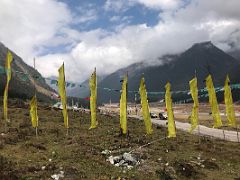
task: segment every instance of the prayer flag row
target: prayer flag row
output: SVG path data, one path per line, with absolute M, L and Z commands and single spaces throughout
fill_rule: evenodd
M 212 127 L 217 128 L 222 127 L 222 122 L 220 114 L 217 100 L 216 95 L 216 91 L 224 89 L 224 99 L 226 106 L 226 111 L 228 123 L 229 126 L 236 127 L 236 122 L 229 77 L 226 77 L 225 83 L 223 88 L 214 88 L 214 87 L 211 75 L 208 75 L 206 79 L 206 89 L 208 93 L 209 103 L 211 106 L 212 115 L 214 122 Z M 145 125 L 147 134 L 152 134 L 153 132 L 152 124 L 150 115 L 150 111 L 148 101 L 148 94 L 146 90 L 145 80 L 143 76 L 140 81 L 140 84 L 138 93 L 140 94 L 142 110 L 142 115 Z M 96 67 L 89 80 L 90 98 L 90 106 L 91 118 L 90 129 L 96 128 L 98 124 L 96 111 L 97 107 L 97 82 Z M 69 128 L 68 114 L 67 109 L 67 105 L 66 86 L 64 64 L 58 69 L 59 76 L 57 81 L 56 79 L 58 87 L 62 105 L 62 110 L 64 121 L 65 128 Z M 127 134 L 127 108 L 128 80 L 127 74 L 122 81 L 122 87 L 120 101 L 120 127 L 123 134 Z M 176 137 L 176 128 L 174 118 L 174 114 L 172 105 L 171 88 L 171 84 L 168 82 L 165 86 L 165 101 L 168 117 L 168 138 Z M 189 82 L 190 89 L 190 93 L 193 101 L 193 105 L 192 112 L 190 117 L 191 121 L 191 127 L 189 131 L 192 132 L 199 124 L 198 118 L 199 108 L 197 81 L 196 77 Z M 11 79 L 11 64 L 13 59 L 12 55 L 10 51 L 8 51 L 5 66 L 5 70 L 7 78 L 6 85 L 4 91 L 3 105 L 3 109 L 4 119 L 8 122 L 8 115 L 7 104 L 9 83 Z M 36 93 L 30 101 L 30 113 L 32 125 L 35 129 L 38 127 L 37 100 Z

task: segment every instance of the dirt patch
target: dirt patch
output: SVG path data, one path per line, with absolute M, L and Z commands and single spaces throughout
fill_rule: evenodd
M 206 169 L 213 170 L 219 170 L 219 167 L 217 163 L 212 161 L 213 160 L 206 159 L 208 160 L 204 160 L 202 163 L 205 167 Z
M 14 164 L 5 157 L 1 155 L 0 156 L 0 179 L 18 179 L 18 174 L 14 169 Z
M 28 108 L 29 106 L 24 100 L 18 99 L 13 99 L 15 100 L 10 100 L 9 104 L 14 107 L 17 108 Z
M 162 169 L 156 171 L 157 176 L 162 180 L 173 180 L 177 179 L 177 175 L 175 170 L 174 168 L 170 166 L 165 166 L 167 167 L 161 168 Z
M 48 149 L 42 144 L 34 143 L 27 143 L 26 142 L 25 147 L 29 148 L 27 147 L 32 147 L 37 149 L 40 150 L 44 150 L 44 151 Z
M 174 165 L 174 166 L 176 170 L 178 175 L 179 174 L 181 176 L 183 176 L 187 178 L 191 178 L 196 177 L 198 173 L 195 167 L 190 163 L 183 160 L 178 160 L 180 161 L 176 161 Z

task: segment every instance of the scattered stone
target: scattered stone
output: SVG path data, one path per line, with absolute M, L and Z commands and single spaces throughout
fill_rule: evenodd
M 109 156 L 107 160 L 105 161 L 108 161 L 113 165 L 117 167 L 121 167 L 125 168 L 129 170 L 133 168 L 135 166 L 139 165 L 140 163 L 140 161 L 137 161 L 137 160 L 132 154 L 128 153 L 124 153 L 123 155 L 115 156 Z
M 134 166 L 129 165 L 127 167 L 130 171 L 133 167 Z
M 125 162 L 126 161 L 122 160 L 118 163 L 120 167 L 121 166 L 125 163 Z
M 46 166 L 42 166 L 41 169 L 44 170 L 46 169 Z
M 114 164 L 114 161 L 113 156 L 110 156 L 108 159 L 111 164 Z
M 111 154 L 111 151 L 107 150 L 105 150 L 101 152 L 101 154 L 106 155 L 107 155 Z
M 130 153 L 124 153 L 123 155 L 123 159 L 129 163 L 135 165 L 136 165 L 137 161 Z
M 55 180 L 59 180 L 60 178 L 64 178 L 64 171 L 60 171 L 60 173 L 59 174 L 55 174 L 51 175 L 51 178 Z
M 59 180 L 59 179 L 61 175 L 57 174 L 55 174 L 50 177 L 55 180 Z
M 115 156 L 114 158 L 113 156 L 114 163 L 116 163 L 120 162 L 120 161 L 122 158 L 122 156 Z
M 49 162 L 52 162 L 52 159 L 49 159 Z
M 139 164 L 145 160 L 141 160 L 141 162 L 139 161 L 137 161 L 136 166 L 141 165 Z
M 203 165 L 200 163 L 202 162 L 190 161 L 190 162 L 190 163 L 195 164 L 199 166 Z
M 124 167 L 127 167 L 128 165 L 128 163 L 126 161 L 125 163 L 121 165 Z

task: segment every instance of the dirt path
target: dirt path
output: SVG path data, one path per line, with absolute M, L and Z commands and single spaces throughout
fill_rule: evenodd
M 237 131 L 224 130 L 224 135 L 222 129 L 217 129 L 211 128 L 201 125 L 199 127 L 201 137 L 202 136 L 208 136 L 221 139 L 226 139 L 224 140 L 235 142 L 239 142 L 240 138 L 240 131 L 238 136 Z M 188 123 L 184 123 L 176 121 L 175 120 L 176 126 L 176 128 L 184 131 L 188 132 L 191 126 L 192 125 Z M 160 120 L 152 119 L 152 123 L 156 125 L 160 125 L 166 127 L 167 127 L 166 122 L 167 124 L 167 120 Z M 197 127 L 193 132 L 193 134 L 199 135 L 198 129 Z M 140 119 L 142 119 L 141 117 L 134 115 L 135 116 L 130 116 L 132 117 Z M 225 133 L 225 138 L 224 136 Z M 239 140 L 238 138 L 239 137 Z

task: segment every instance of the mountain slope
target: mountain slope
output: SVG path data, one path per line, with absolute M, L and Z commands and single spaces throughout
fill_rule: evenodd
M 240 61 L 240 49 L 236 49 L 227 53 L 229 54 L 236 59 Z
M 29 99 L 33 96 L 35 91 L 34 88 L 34 80 L 36 83 L 36 90 L 38 97 L 39 101 L 50 101 L 51 97 L 51 94 L 55 91 L 46 84 L 45 80 L 38 71 L 24 63 L 24 61 L 18 56 L 13 52 L 11 50 L 12 56 L 13 54 L 12 71 L 12 78 L 10 82 L 9 91 L 9 97 L 20 98 L 25 99 Z M 4 66 L 7 52 L 8 49 L 1 42 L 0 44 L 0 66 Z M 3 96 L 4 89 L 6 81 L 6 77 L 5 74 L 0 74 L 1 77 L 0 82 L 0 96 Z
M 231 56 L 227 54 L 215 46 L 210 42 L 204 42 L 195 44 L 190 48 L 186 51 L 179 55 L 173 56 L 169 56 L 165 57 L 164 64 L 156 65 L 146 66 L 142 63 L 134 64 L 126 68 L 119 70 L 112 74 L 106 77 L 100 84 L 100 86 L 105 87 L 116 89 L 120 89 L 121 87 L 120 81 L 123 75 L 128 72 L 129 78 L 129 90 L 138 90 L 141 76 L 144 74 L 146 81 L 147 91 L 165 91 L 164 87 L 168 80 L 172 85 L 172 90 L 185 90 L 189 89 L 189 82 L 195 75 L 195 70 L 198 81 L 198 85 L 200 89 L 205 86 L 204 80 L 209 73 L 212 74 L 215 86 L 222 86 L 227 73 L 229 73 L 233 83 L 238 82 L 240 77 L 237 69 L 240 69 L 239 62 Z M 118 102 L 120 93 L 118 92 L 107 92 L 103 90 L 99 90 L 99 94 L 98 97 L 100 102 L 108 102 L 110 98 L 114 102 Z M 134 94 L 129 93 L 129 100 L 134 101 Z

